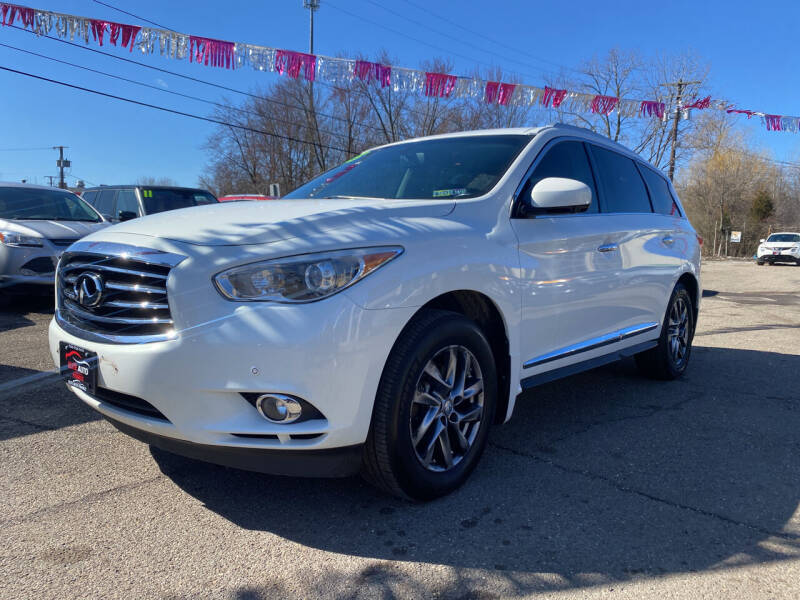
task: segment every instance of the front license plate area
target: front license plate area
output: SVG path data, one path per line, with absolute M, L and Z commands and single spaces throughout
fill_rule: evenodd
M 60 342 L 60 371 L 67 384 L 91 395 L 95 394 L 97 383 L 97 354 L 85 349 L 66 342 Z

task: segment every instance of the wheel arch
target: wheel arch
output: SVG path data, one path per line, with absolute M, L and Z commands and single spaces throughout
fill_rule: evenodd
M 693 326 L 692 337 L 695 331 L 698 317 L 700 300 L 700 291 L 699 282 L 693 274 L 689 272 L 684 272 L 679 278 L 676 284 L 683 284 L 687 289 L 692 299 Z
M 418 309 L 412 318 L 416 317 L 419 312 L 426 309 L 436 309 L 452 311 L 461 314 L 477 323 L 486 336 L 492 350 L 495 360 L 498 379 L 498 403 L 495 414 L 495 421 L 500 424 L 506 420 L 510 395 L 511 363 L 508 331 L 506 321 L 496 303 L 488 296 L 478 291 L 464 289 L 446 292 L 434 297 Z

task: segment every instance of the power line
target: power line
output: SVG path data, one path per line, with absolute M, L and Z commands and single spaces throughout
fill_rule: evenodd
M 429 30 L 435 33 L 439 36 L 445 37 L 460 43 L 466 43 L 464 39 L 450 34 L 446 32 L 409 17 L 402 13 L 381 4 L 374 0 L 367 0 L 365 1 L 384 10 L 415 25 Z M 513 62 L 523 66 L 535 69 L 546 75 L 552 74 L 541 68 L 519 60 L 506 56 L 485 48 L 480 48 L 469 42 L 469 45 L 482 52 L 493 55 L 506 61 Z M 539 75 L 533 75 L 529 73 L 517 73 L 510 71 L 508 72 L 514 75 L 525 75 L 529 77 L 539 77 Z
M 154 85 L 113 74 L 49 56 L 2 43 L 0 43 L 0 47 L 4 47 L 55 62 L 101 75 L 158 91 L 220 107 L 260 117 L 265 116 L 257 112 L 243 108 L 239 108 L 230 106 L 210 100 L 187 94 L 167 89 Z M 284 120 L 274 117 L 270 117 L 270 120 L 289 125 L 293 125 L 304 128 L 310 127 L 297 122 Z M 347 139 L 347 135 L 345 134 L 320 129 L 318 130 L 322 133 Z M 361 143 L 364 141 L 357 140 Z
M 50 35 L 38 36 L 43 37 L 87 51 L 102 55 L 107 57 L 180 78 L 264 101 L 273 104 L 295 109 L 300 108 L 294 105 L 212 82 L 136 61 L 125 57 L 116 55 L 83 45 L 79 44 Z M 350 122 L 346 119 L 329 114 L 318 112 L 317 114 L 331 119 L 349 124 Z M 380 128 L 369 124 L 353 122 L 352 124 L 371 129 L 380 132 L 384 131 Z M 35 32 L 16 25 L 11 25 L 11 27 L 30 34 L 36 35 Z
M 273 133 L 223 121 L 215 118 L 206 117 L 140 101 L 88 88 L 18 70 L 0 65 L 0 70 L 2 70 L 59 85 L 145 107 L 221 125 L 267 136 L 309 145 L 314 145 L 332 150 L 349 153 L 346 149 L 324 144 L 320 144 L 280 134 Z
M 40 147 L 18 148 L 0 148 L 0 151 L 16 152 L 23 151 L 35 151 L 48 150 L 52 150 L 51 146 L 46 147 Z
M 153 21 L 124 10 L 110 4 L 103 2 L 99 0 L 93 0 L 93 2 L 107 7 L 118 12 L 131 16 L 139 20 L 155 25 L 160 28 L 171 31 L 175 31 L 170 28 Z
M 420 10 L 429 14 L 434 17 L 452 25 L 472 35 L 485 39 L 490 42 L 519 54 L 562 68 L 578 73 L 581 72 L 574 68 L 566 66 L 556 62 L 536 56 L 530 54 L 528 50 L 523 50 L 491 38 L 482 33 L 466 27 L 446 17 L 441 16 L 425 7 L 418 4 L 410 0 L 403 0 L 408 4 Z

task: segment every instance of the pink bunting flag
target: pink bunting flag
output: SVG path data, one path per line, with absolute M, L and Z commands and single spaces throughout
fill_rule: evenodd
M 619 102 L 619 98 L 615 97 L 600 95 L 596 95 L 592 101 L 590 109 L 592 113 L 607 115 L 612 112 Z
M 729 114 L 745 114 L 749 120 L 755 113 L 756 112 L 751 110 L 739 109 L 729 108 L 725 110 Z
M 665 103 L 661 102 L 651 101 L 642 101 L 640 108 L 640 114 L 652 117 L 654 116 L 659 119 L 663 119 L 665 112 Z
M 0 4 L 0 13 L 2 13 L 2 25 L 13 26 L 18 16 L 20 17 L 20 21 L 24 28 L 32 27 L 34 23 L 34 9 L 30 8 L 6 4 Z
M 768 131 L 782 131 L 781 120 L 781 115 L 763 115 L 766 123 L 766 127 Z
M 275 59 L 275 70 L 280 74 L 286 73 L 289 77 L 298 78 L 302 69 L 305 80 L 311 81 L 315 81 L 316 67 L 316 57 L 315 55 L 285 50 L 276 50 Z
M 507 105 L 511 98 L 517 85 L 490 81 L 486 83 L 485 94 L 485 101 L 488 103 L 492 103 L 496 101 L 501 105 Z
M 189 54 L 190 62 L 196 61 L 206 66 L 230 68 L 234 68 L 234 54 L 235 44 L 231 42 L 196 36 L 190 36 L 190 43 Z
M 390 85 L 391 73 L 391 67 L 377 63 L 361 60 L 357 60 L 355 66 L 355 73 L 358 78 L 368 83 L 375 81 L 379 82 L 382 88 Z
M 711 101 L 711 97 L 707 95 L 707 97 L 696 101 L 690 104 L 683 106 L 684 109 L 706 109 L 710 107 Z
M 456 76 L 447 74 L 426 72 L 426 79 L 424 89 L 424 95 L 434 97 L 449 97 L 453 91 L 457 80 Z
M 568 92 L 564 89 L 556 89 L 545 86 L 543 95 L 542 96 L 542 104 L 546 107 L 558 108 L 566 97 Z
M 100 46 L 103 46 L 103 41 L 104 35 L 106 30 L 109 29 L 110 23 L 102 20 L 90 19 L 89 21 L 92 34 L 94 39 L 98 42 Z
M 141 28 L 141 27 L 116 23 L 110 23 L 110 28 L 109 41 L 116 46 L 121 37 L 120 45 L 124 48 L 129 48 L 129 51 L 133 51 L 135 40 Z

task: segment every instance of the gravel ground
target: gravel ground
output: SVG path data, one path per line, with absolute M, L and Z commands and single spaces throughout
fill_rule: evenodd
M 428 504 L 410 504 L 385 497 L 358 480 L 308 480 L 271 477 L 202 464 L 154 450 L 117 432 L 53 379 L 46 343 L 49 301 L 17 303 L 0 316 L 0 598 L 219 598 L 248 600 L 273 597 L 378 598 L 434 597 L 488 599 L 544 596 L 571 598 L 798 598 L 800 585 L 800 267 L 757 267 L 751 262 L 720 262 L 704 264 L 705 292 L 690 370 L 679 382 L 659 383 L 640 378 L 630 360 L 535 389 L 521 398 L 513 421 L 493 431 L 489 448 L 469 484 L 451 496 Z

